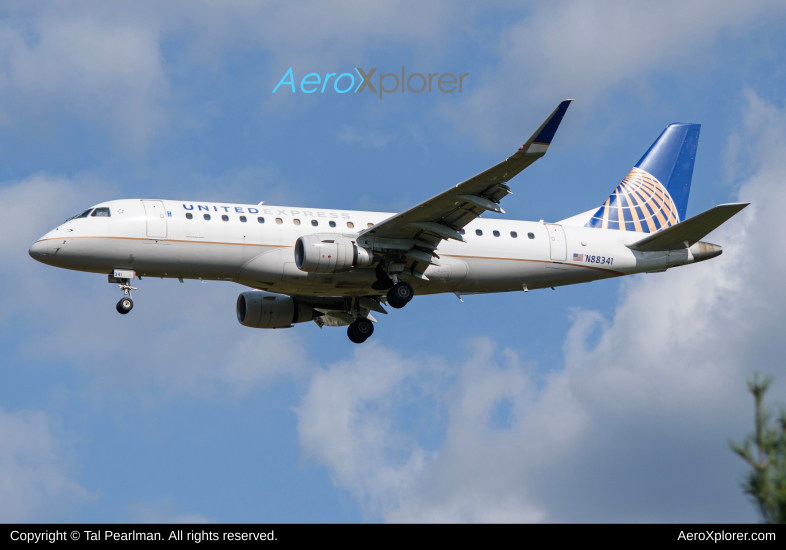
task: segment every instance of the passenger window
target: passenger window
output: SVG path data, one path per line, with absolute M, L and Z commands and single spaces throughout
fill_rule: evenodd
M 91 216 L 94 217 L 110 217 L 110 211 L 108 207 L 99 207 L 101 208 L 96 208 L 93 212 Z
M 186 219 L 187 219 L 191 220 L 193 217 L 194 216 L 190 213 L 186 213 Z
M 354 226 L 353 222 L 347 222 L 347 227 L 350 228 L 354 228 Z
M 335 221 L 329 221 L 329 226 L 335 228 L 336 226 L 336 225 Z
M 203 216 L 205 220 L 210 221 L 211 219 L 211 218 L 210 214 L 204 214 Z
M 510 235 L 512 238 L 517 238 L 517 232 L 513 231 L 512 232 L 511 230 Z
M 475 232 L 477 236 L 482 236 L 483 234 L 482 230 L 478 229 Z
M 460 235 L 464 235 L 466 233 L 464 229 L 461 229 L 459 232 Z
M 372 223 L 367 223 L 367 227 L 370 228 L 375 224 Z
M 283 220 L 280 218 L 276 218 L 276 224 L 280 225 L 283 224 Z
M 301 223 L 299 219 L 294 219 L 293 221 L 294 225 L 299 226 Z
M 226 222 L 230 221 L 229 220 L 228 216 L 226 215 L 222 215 L 222 220 Z
M 500 236 L 500 232 L 496 230 L 493 231 L 493 235 L 494 237 L 498 237 Z
M 318 226 L 318 221 L 316 219 L 312 219 L 311 221 L 311 225 L 314 226 Z
M 248 219 L 244 216 L 240 216 L 239 219 L 242 223 L 245 223 L 247 220 Z
M 257 217 L 258 223 L 263 224 L 265 223 L 265 221 L 264 217 Z
M 535 237 L 534 233 L 530 232 L 528 234 L 528 238 L 530 239 L 534 239 Z

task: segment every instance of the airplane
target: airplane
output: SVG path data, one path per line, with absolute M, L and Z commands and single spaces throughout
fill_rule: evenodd
M 499 203 L 512 192 L 509 183 L 514 176 L 545 155 L 572 100 L 562 101 L 523 145 L 504 161 L 401 213 L 391 213 L 311 208 L 150 199 L 115 200 L 95 205 L 70 218 L 34 243 L 28 253 L 37 261 L 61 268 L 104 274 L 124 292 L 116 311 L 125 315 L 133 308 L 131 280 L 146 277 L 230 281 L 252 289 L 240 293 L 236 303 L 237 320 L 246 327 L 277 329 L 312 320 L 321 328 L 346 326 L 349 339 L 359 345 L 374 333 L 374 313 L 387 314 L 385 305 L 398 310 L 417 296 L 445 293 L 465 295 L 545 289 L 646 272 L 654 273 L 720 256 L 723 247 L 700 240 L 750 203 L 725 203 L 685 220 L 700 128 L 699 124 L 674 123 L 668 126 L 601 206 L 555 223 L 482 218 L 483 212 L 505 213 Z

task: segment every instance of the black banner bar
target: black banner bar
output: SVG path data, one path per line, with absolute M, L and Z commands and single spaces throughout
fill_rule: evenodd
M 782 525 L 741 525 L 606 524 L 469 525 L 391 524 L 223 524 L 215 525 L 149 524 L 8 524 L 0 526 L 0 539 L 13 545 L 58 544 L 76 544 L 88 546 L 92 543 L 100 544 L 153 542 L 161 548 L 163 543 L 201 545 L 215 543 L 290 544 L 363 541 L 368 544 L 383 542 L 406 545 L 432 538 L 441 543 L 471 543 L 476 541 L 485 545 L 513 537 L 523 543 L 534 538 L 553 543 L 623 542 L 644 541 L 648 543 L 778 543 L 782 546 L 786 540 L 786 527 Z

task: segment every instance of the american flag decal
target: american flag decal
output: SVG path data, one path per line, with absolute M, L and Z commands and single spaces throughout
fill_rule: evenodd
M 578 254 L 574 253 L 573 256 L 573 261 L 577 261 L 579 262 L 583 261 L 583 254 Z

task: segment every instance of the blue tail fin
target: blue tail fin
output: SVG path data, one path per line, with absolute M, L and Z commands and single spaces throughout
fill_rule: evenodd
M 585 226 L 590 227 L 652 233 L 676 224 L 685 219 L 700 128 L 699 124 L 674 123 L 668 126 L 606 201 Z

